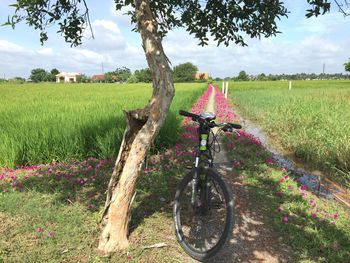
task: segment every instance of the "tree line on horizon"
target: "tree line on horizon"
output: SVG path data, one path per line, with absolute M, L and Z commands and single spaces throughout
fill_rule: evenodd
M 141 82 L 146 83 L 152 83 L 152 76 L 149 68 L 145 68 L 136 70 L 132 73 L 130 69 L 126 67 L 121 67 L 114 70 L 115 71 L 110 71 L 103 74 L 95 75 L 90 77 L 85 74 L 77 75 L 77 83 L 89 83 L 93 82 L 112 83 L 120 82 L 121 83 L 137 83 Z M 174 75 L 173 73 L 174 82 L 188 82 L 195 81 L 195 75 L 199 69 L 195 65 L 190 62 L 186 62 L 178 65 L 173 68 Z M 50 71 L 40 68 L 36 68 L 31 70 L 29 81 L 37 83 L 42 82 L 56 82 L 56 75 L 61 72 L 57 69 L 53 69 Z M 26 79 L 21 77 L 15 77 L 9 80 L 1 79 L 0 78 L 0 82 L 10 81 L 11 82 L 18 82 L 22 83 L 26 82 Z M 94 78 L 94 76 L 102 76 L 104 77 Z M 205 81 L 204 78 L 198 81 Z
M 320 74 L 313 73 L 309 73 L 281 74 L 268 74 L 263 73 L 256 75 L 251 75 L 247 74 L 245 70 L 241 70 L 237 76 L 231 77 L 220 78 L 218 77 L 213 80 L 218 81 L 226 80 L 241 81 L 265 81 L 288 80 L 320 80 L 343 79 L 350 79 L 350 74 L 334 73 L 318 73 Z M 343 64 L 345 71 L 350 71 L 350 57 L 349 61 Z
M 186 62 L 178 65 L 173 68 L 173 74 L 174 82 L 212 81 L 232 80 L 235 81 L 266 81 L 289 80 L 321 80 L 344 79 L 350 79 L 350 74 L 336 73 L 318 73 L 320 74 L 312 73 L 278 74 L 267 74 L 263 73 L 256 75 L 249 75 L 242 69 L 237 76 L 221 78 L 220 77 L 212 78 L 210 77 L 208 81 L 203 78 L 196 80 L 195 75 L 199 68 L 190 62 Z M 94 82 L 113 83 L 118 82 L 125 83 L 140 83 L 138 82 L 148 83 L 152 83 L 152 76 L 149 68 L 135 70 L 133 74 L 130 69 L 126 67 L 120 67 L 113 71 L 106 72 L 103 79 L 94 80 L 92 77 L 82 74 L 77 77 L 77 83 L 89 83 Z M 50 71 L 41 68 L 32 69 L 29 79 L 33 82 L 56 82 L 56 75 L 61 72 L 55 68 Z M 0 83 L 5 81 L 24 83 L 27 79 L 20 77 L 15 77 L 9 80 L 0 79 Z M 344 70 L 350 72 L 350 60 L 346 63 L 344 63 Z
M 242 71 L 237 75 L 239 76 L 220 78 L 219 77 L 212 79 L 215 81 L 223 81 L 221 80 L 230 81 L 272 81 L 295 80 L 345 80 L 350 79 L 350 74 L 336 73 L 331 74 L 327 74 L 319 73 L 321 74 L 311 73 L 307 73 L 285 74 L 266 74 L 262 73 L 257 75 L 250 75 L 245 72 L 246 71 Z

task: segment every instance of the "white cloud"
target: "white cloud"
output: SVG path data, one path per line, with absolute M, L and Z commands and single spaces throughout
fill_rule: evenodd
M 271 73 L 321 72 L 323 63 L 326 63 L 327 72 L 343 72 L 343 64 L 347 57 L 346 49 L 350 44 L 350 38 L 342 42 L 334 40 L 330 37 L 313 35 L 305 38 L 300 42 L 283 41 L 283 38 L 273 38 L 257 40 L 251 39 L 247 40 L 249 47 L 243 47 L 232 44 L 228 47 L 222 46 L 217 47 L 213 42 L 207 46 L 203 47 L 198 46 L 195 40 L 183 31 L 170 32 L 164 43 L 164 47 L 165 51 L 174 65 L 188 61 L 192 62 L 198 66 L 200 71 L 210 73 L 214 76 L 224 77 L 237 75 L 240 70 L 245 70 L 250 74 Z
M 125 49 L 126 45 L 126 40 L 120 30 L 118 26 L 115 22 L 108 20 L 97 20 L 92 23 L 94 34 L 94 39 L 91 38 L 90 32 L 86 31 L 84 41 L 82 47 L 93 50 L 97 52 Z
M 343 33 L 345 27 L 340 24 L 343 18 L 340 16 L 336 17 L 331 14 L 317 24 L 316 20 L 308 20 L 310 27 L 302 19 L 293 27 L 287 27 L 283 34 L 275 38 L 257 40 L 253 39 L 247 39 L 249 47 L 243 47 L 232 44 L 228 47 L 222 46 L 217 47 L 215 42 L 211 40 L 208 46 L 202 47 L 198 46 L 198 41 L 183 30 L 171 31 L 163 42 L 165 52 L 174 66 L 189 61 L 198 66 L 200 71 L 210 73 L 214 76 L 224 77 L 237 75 L 240 70 L 244 70 L 250 74 L 273 73 L 321 72 L 323 63 L 326 63 L 326 72 L 343 72 L 343 64 L 348 58 L 348 47 L 350 43 L 350 37 Z M 95 39 L 91 39 L 88 29 L 84 37 L 83 46 L 76 48 L 70 48 L 68 44 L 63 45 L 53 37 L 46 47 L 29 48 L 24 44 L 15 43 L 5 39 L 0 40 L 0 77 L 5 72 L 7 76 L 28 76 L 32 68 L 39 67 L 47 69 L 57 68 L 62 71 L 75 71 L 91 75 L 101 72 L 101 63 L 103 63 L 105 71 L 113 70 L 118 67 L 125 66 L 133 70 L 147 66 L 144 52 L 137 39 L 129 32 L 130 27 L 123 24 L 122 18 L 129 17 L 115 15 L 111 20 L 99 19 L 92 22 Z M 334 17 L 338 22 L 332 22 Z
M 5 53 L 24 53 L 28 51 L 23 47 L 19 45 L 6 40 L 0 40 L 0 52 Z
M 76 55 L 76 57 L 82 57 L 84 59 L 94 59 L 99 60 L 103 59 L 103 56 L 93 51 L 86 49 L 72 49 L 71 52 L 72 53 Z
M 53 53 L 53 49 L 51 48 L 44 48 L 37 50 L 38 53 L 44 55 L 52 55 Z
M 96 20 L 92 23 L 92 27 L 97 27 L 105 29 L 106 31 L 110 31 L 115 34 L 118 35 L 121 33 L 119 28 L 118 28 L 117 24 L 112 21 L 108 20 Z
M 16 44 L 7 40 L 0 40 L 0 76 L 5 72 L 8 77 L 19 76 L 24 76 L 29 77 L 31 69 L 39 67 L 48 70 L 55 68 L 67 72 L 71 71 L 84 73 L 88 75 L 96 74 L 101 72 L 101 65 L 103 62 L 105 71 L 110 71 L 122 66 L 126 66 L 134 70 L 140 68 L 146 67 L 146 60 L 141 46 L 138 47 L 128 43 L 126 39 L 116 23 L 109 20 L 97 20 L 92 23 L 95 35 L 95 39 L 88 38 L 88 31 L 86 34 L 82 46 L 75 48 L 71 48 L 67 45 L 48 46 L 44 48 L 34 49 L 27 48 L 23 45 Z

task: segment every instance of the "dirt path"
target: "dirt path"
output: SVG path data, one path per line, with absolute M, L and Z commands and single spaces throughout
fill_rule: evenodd
M 264 225 L 263 214 L 259 207 L 250 199 L 248 192 L 242 182 L 242 178 L 233 172 L 231 163 L 227 158 L 227 154 L 223 146 L 221 146 L 221 151 L 215 155 L 215 166 L 218 171 L 226 180 L 231 187 L 234 196 L 235 206 L 235 224 L 231 238 L 220 252 L 213 258 L 207 261 L 210 262 L 283 262 L 293 262 L 293 254 L 291 248 L 283 244 L 283 238 L 273 233 Z M 215 112 L 215 88 L 209 98 L 206 111 Z

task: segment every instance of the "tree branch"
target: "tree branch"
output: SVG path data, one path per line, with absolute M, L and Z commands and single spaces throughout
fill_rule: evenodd
M 350 4 L 350 2 L 349 2 L 346 0 L 344 0 L 344 3 L 341 3 L 337 1 L 339 0 L 334 0 L 334 1 L 338 7 L 340 12 L 343 13 L 344 16 L 348 16 L 350 15 L 350 11 L 348 10 L 346 10 L 343 8 L 344 4 L 347 9 L 348 9 Z
M 85 7 L 85 11 L 86 9 L 84 16 L 85 14 L 86 20 L 87 21 L 91 34 L 93 39 L 95 39 L 94 36 L 94 34 L 90 19 L 89 10 L 89 9 L 85 0 L 83 0 L 84 5 Z

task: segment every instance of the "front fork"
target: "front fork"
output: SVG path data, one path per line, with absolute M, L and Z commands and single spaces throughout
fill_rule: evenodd
M 195 163 L 195 171 L 194 176 L 192 180 L 192 187 L 191 204 L 194 208 L 198 206 L 198 194 L 197 196 L 199 183 L 200 181 L 201 189 L 201 193 L 200 200 L 202 208 L 206 211 L 208 208 L 209 191 L 210 193 L 208 179 L 206 174 L 204 174 L 204 178 L 201 178 L 199 174 L 198 175 L 199 168 L 198 170 L 199 164 L 199 156 L 196 156 Z M 212 159 L 208 159 L 209 165 L 209 167 L 212 167 Z

